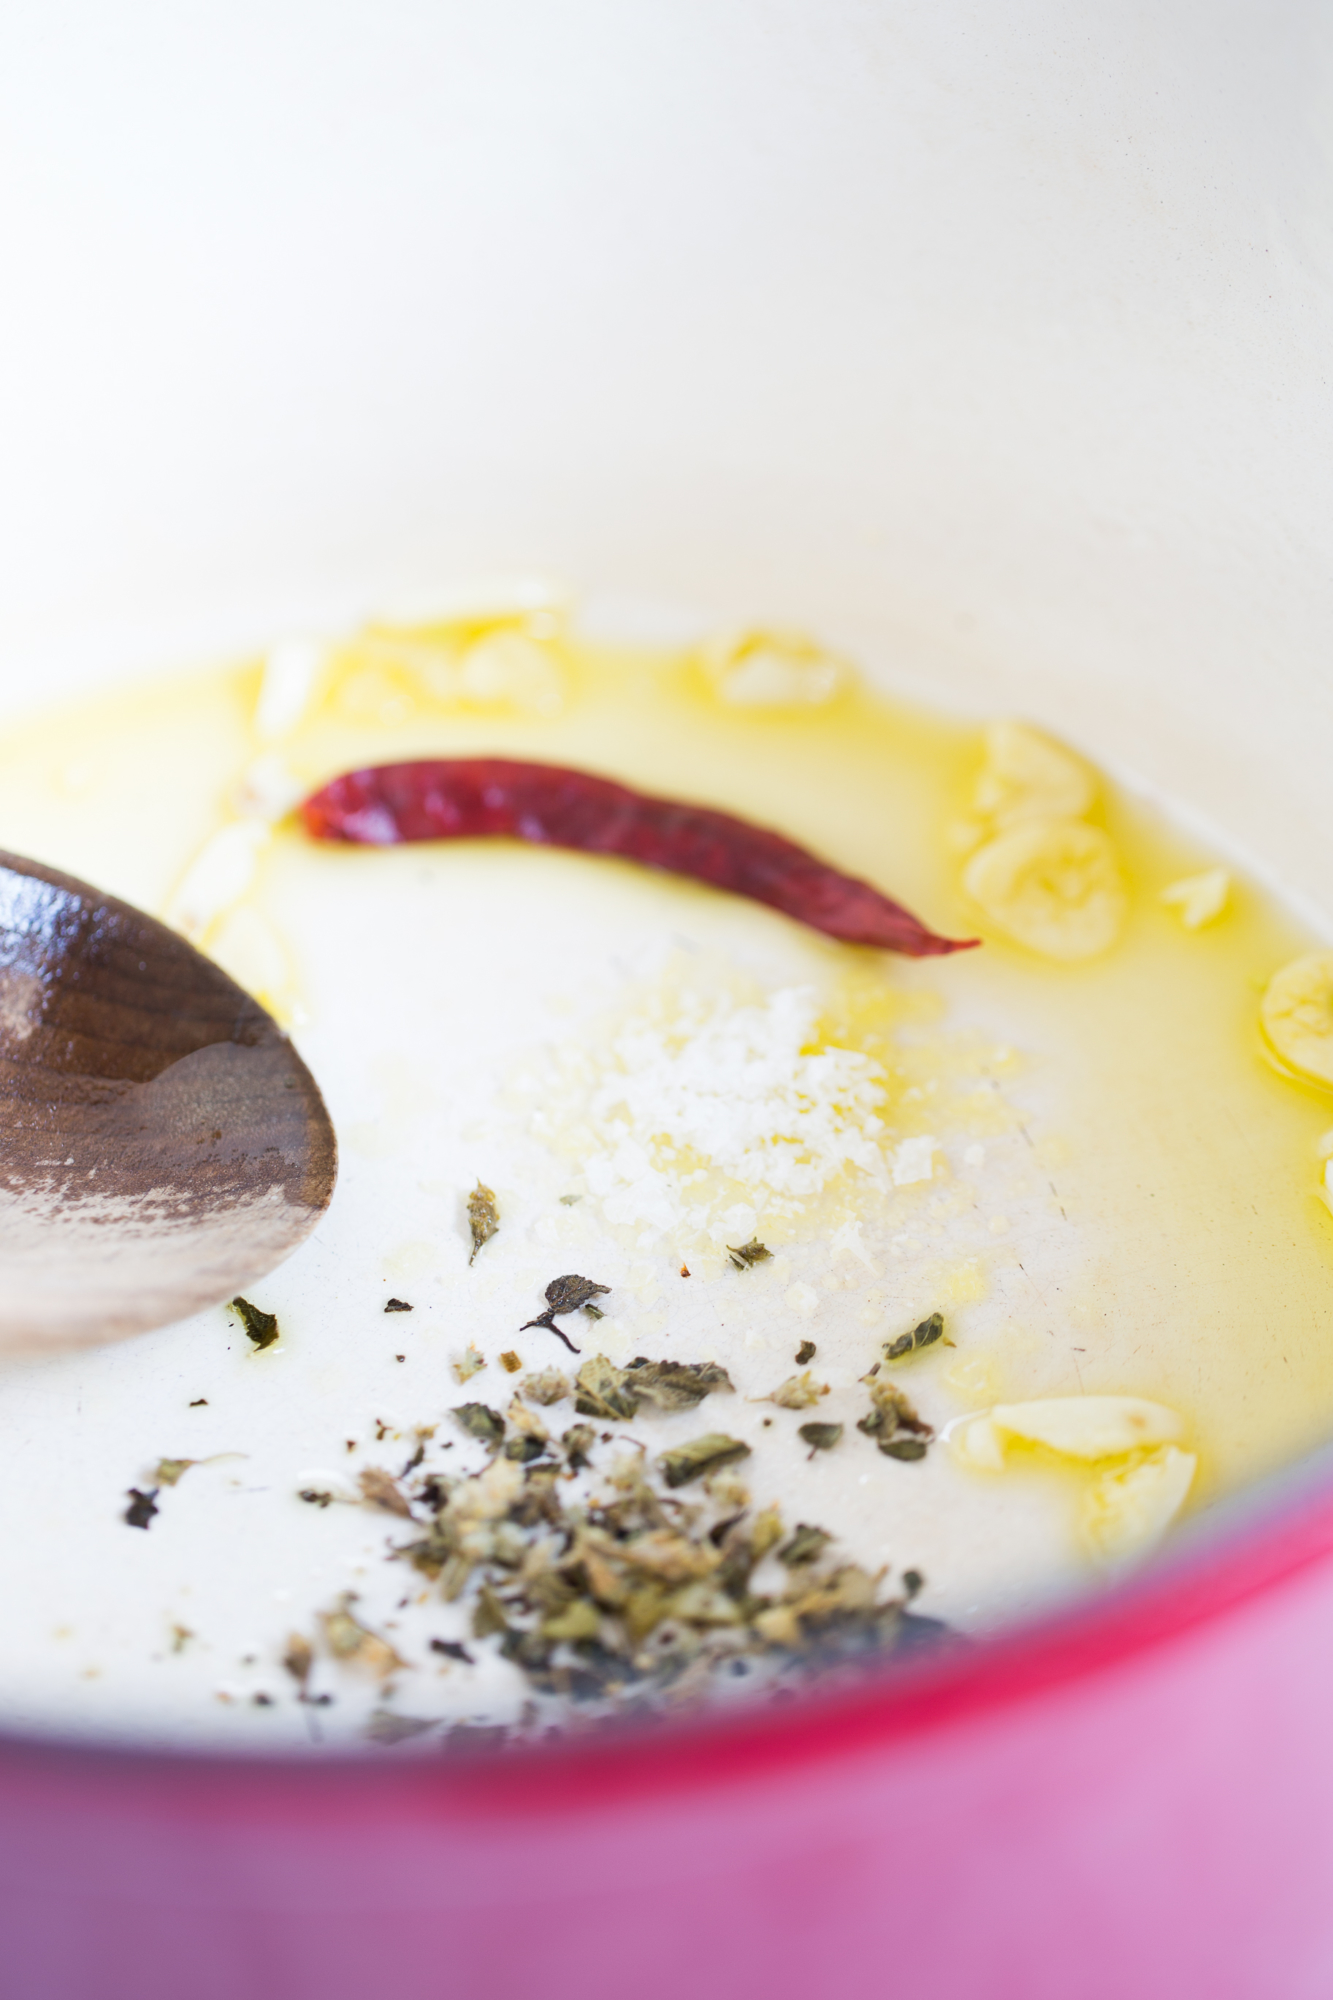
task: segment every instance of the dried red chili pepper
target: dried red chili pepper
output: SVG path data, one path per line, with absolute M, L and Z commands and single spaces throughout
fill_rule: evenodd
M 643 795 L 612 781 L 576 770 L 496 758 L 409 761 L 344 773 L 310 796 L 301 808 L 305 828 L 314 838 L 383 845 L 412 841 L 505 836 L 592 853 L 610 854 L 695 879 L 763 903 L 836 939 L 920 957 L 968 949 L 978 940 L 949 940 L 930 931 L 915 916 L 868 884 L 843 874 L 784 837 L 713 809 Z

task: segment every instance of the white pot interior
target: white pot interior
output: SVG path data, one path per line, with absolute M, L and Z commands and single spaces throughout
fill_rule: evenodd
M 1333 174 L 1324 133 L 1332 36 L 1321 9 L 1052 5 L 891 4 L 533 5 L 238 6 L 213 14 L 67 3 L 9 8 L 0 30 L 3 258 L 0 672 L 10 705 L 132 669 L 193 662 L 296 624 L 328 623 L 462 576 L 539 567 L 605 596 L 797 622 L 953 699 L 1037 715 L 1204 813 L 1316 903 L 1333 898 L 1333 852 L 1326 841 L 1331 413 L 1327 375 Z

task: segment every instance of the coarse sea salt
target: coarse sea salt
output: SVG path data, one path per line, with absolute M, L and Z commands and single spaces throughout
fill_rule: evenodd
M 891 1180 L 883 1148 L 888 1087 L 881 1065 L 862 1051 L 824 1043 L 818 1033 L 819 1001 L 814 989 L 789 987 L 750 1004 L 683 993 L 671 1008 L 629 1020 L 583 1078 L 586 1091 L 580 1119 L 589 1141 L 583 1160 L 588 1187 L 610 1223 L 668 1231 L 686 1225 L 720 1239 L 746 1222 L 736 1189 L 751 1191 L 755 1210 L 771 1199 L 796 1203 L 819 1194 L 835 1179 L 852 1169 L 886 1191 Z M 709 1185 L 716 1176 L 729 1185 L 724 1199 Z

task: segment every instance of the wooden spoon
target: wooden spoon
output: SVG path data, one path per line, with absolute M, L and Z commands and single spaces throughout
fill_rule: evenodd
M 0 854 L 0 1353 L 98 1343 L 147 1329 L 232 1297 L 278 1264 L 304 1239 L 329 1203 L 336 1175 L 335 1135 L 315 1080 L 272 1018 L 221 970 L 165 925 L 79 881 L 15 855 Z

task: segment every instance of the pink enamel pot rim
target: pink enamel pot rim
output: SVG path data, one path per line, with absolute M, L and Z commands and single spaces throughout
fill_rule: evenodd
M 98 1781 L 263 1798 L 266 1810 L 282 1799 L 294 1812 L 338 1798 L 420 1796 L 494 1819 L 563 1816 L 572 1802 L 604 1808 L 787 1771 L 875 1746 L 928 1739 L 1065 1689 L 1095 1702 L 1094 1678 L 1136 1663 L 1149 1666 L 1159 1651 L 1238 1615 L 1333 1558 L 1333 1447 L 1327 1447 L 1215 1505 L 1141 1572 L 987 1638 L 926 1646 L 910 1660 L 835 1675 L 773 1701 L 665 1715 L 652 1724 L 608 1725 L 519 1750 L 457 1750 L 444 1758 L 375 1756 L 332 1749 L 314 1759 L 184 1750 L 20 1734 L 0 1735 L 0 1774 L 85 1775 Z
M 656 1934 L 633 1990 L 651 2000 L 679 1993 L 796 1995 L 881 1993 L 885 1883 L 910 1884 L 913 1923 L 895 1948 L 895 1966 L 937 1994 L 1031 2000 L 1121 1994 L 1150 1949 L 1163 1984 L 1140 1990 L 1226 1996 L 1323 1994 L 1333 1951 L 1319 1888 L 1333 1862 L 1333 1812 L 1322 1752 L 1333 1624 L 1333 1454 L 1323 1451 L 1220 1506 L 1136 1577 L 1033 1624 L 790 1702 L 514 1753 L 293 1760 L 203 1755 L 11 1737 L 0 1746 L 0 1930 L 15 1995 L 165 2000 L 185 1983 L 205 2000 L 264 1993 L 351 2000 L 391 1957 L 398 1976 L 449 1997 L 622 1994 L 621 1956 Z M 973 1919 L 957 1920 L 959 1876 L 975 1884 Z M 663 1885 L 681 1899 L 681 1922 L 661 1927 Z M 842 1969 L 836 1989 L 819 1983 L 834 1946 Z M 608 1942 L 604 1959 L 588 1958 L 590 1926 Z

